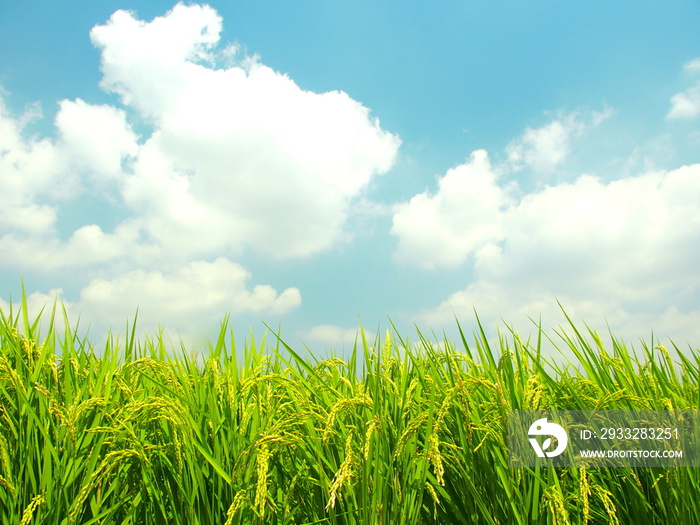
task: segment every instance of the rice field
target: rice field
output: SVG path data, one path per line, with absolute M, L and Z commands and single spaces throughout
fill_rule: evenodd
M 700 371 L 697 351 L 641 345 L 637 353 L 617 338 L 606 348 L 597 332 L 571 324 L 550 335 L 542 331 L 525 343 L 516 333 L 500 334 L 494 346 L 483 329 L 440 344 L 417 331 L 411 341 L 395 331 L 370 336 L 362 331 L 347 359 L 331 356 L 304 357 L 271 330 L 266 339 L 238 346 L 226 320 L 202 360 L 183 347 L 172 348 L 159 333 L 138 343 L 133 325 L 124 338 L 110 337 L 104 347 L 95 348 L 72 328 L 59 305 L 40 319 L 28 319 L 25 304 L 16 311 L 3 312 L 0 325 L 0 524 L 426 524 L 563 524 L 700 523 L 699 474 L 694 468 L 512 468 L 508 466 L 507 413 L 514 409 L 618 410 L 631 409 L 698 409 Z M 539 352 L 543 341 L 549 337 L 576 357 L 568 362 L 551 361 Z M 67 327 L 59 337 L 57 324 Z

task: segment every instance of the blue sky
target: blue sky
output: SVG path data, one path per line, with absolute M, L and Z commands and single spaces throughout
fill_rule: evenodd
M 208 5 L 161 2 L 73 2 L 69 10 L 52 2 L 6 1 L 0 7 L 0 305 L 17 300 L 22 276 L 34 310 L 58 295 L 72 316 L 97 335 L 122 326 L 138 307 L 141 329 L 151 333 L 159 324 L 193 342 L 212 337 L 221 318 L 230 311 L 237 331 L 261 331 L 263 319 L 294 345 L 340 349 L 351 344 L 359 319 L 372 331 L 389 327 L 389 317 L 408 334 L 414 325 L 455 337 L 455 314 L 468 329 L 473 327 L 474 308 L 490 330 L 507 323 L 528 334 L 533 317 L 549 329 L 563 322 L 557 298 L 574 318 L 634 341 L 654 335 L 697 347 L 700 339 L 700 6 L 695 2 L 444 2 L 438 7 L 419 2 L 212 2 Z

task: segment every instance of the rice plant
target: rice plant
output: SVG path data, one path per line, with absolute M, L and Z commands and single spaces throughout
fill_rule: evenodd
M 113 335 L 97 350 L 71 326 L 59 304 L 38 319 L 29 320 L 25 301 L 17 311 L 0 312 L 0 522 L 10 524 L 385 524 L 462 523 L 505 524 L 557 524 L 700 523 L 700 489 L 696 469 L 513 468 L 508 465 L 507 416 L 510 410 L 698 409 L 700 372 L 697 351 L 675 349 L 676 362 L 664 346 L 643 346 L 639 356 L 617 338 L 606 348 L 597 332 L 570 325 L 552 337 L 540 330 L 534 343 L 523 342 L 517 334 L 501 335 L 495 349 L 482 328 L 470 337 L 460 329 L 460 341 L 437 344 L 418 331 L 414 342 L 395 331 L 371 337 L 362 330 L 347 359 L 330 356 L 304 357 L 273 332 L 238 349 L 226 318 L 203 359 L 197 359 L 185 348 L 169 347 L 160 333 L 138 342 L 133 323 L 123 341 Z M 546 337 L 558 338 L 576 358 L 565 363 L 544 357 L 540 345 Z M 56 322 L 66 325 L 62 337 L 57 336 Z

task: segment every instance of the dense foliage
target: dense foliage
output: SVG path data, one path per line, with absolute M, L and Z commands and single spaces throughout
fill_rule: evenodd
M 13 524 L 223 524 L 291 523 L 366 524 L 472 523 L 499 524 L 700 523 L 699 475 L 694 468 L 513 469 L 508 466 L 507 415 L 510 409 L 698 409 L 699 360 L 695 351 L 678 351 L 676 364 L 663 346 L 643 347 L 641 360 L 617 339 L 606 349 L 595 330 L 580 331 L 572 324 L 557 334 L 575 359 L 564 364 L 547 360 L 539 351 L 543 331 L 532 345 L 512 333 L 493 348 L 483 330 L 467 338 L 463 332 L 458 346 L 446 341 L 435 344 L 417 333 L 417 343 L 408 342 L 395 333 L 368 340 L 363 332 L 346 361 L 332 356 L 320 361 L 301 356 L 277 337 L 237 349 L 226 321 L 204 358 L 165 345 L 162 335 L 137 342 L 132 327 L 123 343 L 112 337 L 97 351 L 66 324 L 65 335 L 55 335 L 56 309 L 43 320 L 45 336 L 39 334 L 39 319 L 30 322 L 23 309 L 3 313 L 0 323 L 0 523 Z

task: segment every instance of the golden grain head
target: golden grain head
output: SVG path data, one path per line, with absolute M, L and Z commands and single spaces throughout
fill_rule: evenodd
M 615 505 L 613 501 L 613 497 L 611 492 L 604 488 L 599 485 L 595 485 L 595 492 L 597 496 L 602 503 L 608 516 L 608 525 L 620 525 L 620 522 L 617 516 L 617 510 Z
M 375 431 L 381 428 L 380 422 L 378 416 L 375 415 L 371 420 L 366 423 L 367 429 L 365 435 L 365 441 L 363 449 L 363 455 L 365 459 L 368 459 L 369 455 L 372 436 Z
M 38 506 L 45 502 L 43 495 L 36 495 L 31 501 L 24 511 L 21 519 L 19 525 L 28 525 L 32 520 L 34 513 Z
M 236 494 L 231 504 L 228 509 L 226 514 L 227 518 L 224 525 L 233 525 L 233 520 L 236 515 L 241 509 L 243 505 L 247 498 L 245 489 L 240 489 Z
M 413 419 L 406 428 L 402 434 L 397 444 L 393 458 L 394 462 L 402 453 L 409 438 L 416 433 L 421 426 L 426 422 L 429 416 L 429 411 L 424 411 Z
M 445 482 L 444 477 L 445 472 L 444 468 L 442 455 L 441 455 L 439 446 L 440 444 L 437 432 L 433 432 L 429 437 L 426 449 L 426 453 L 433 467 L 435 476 L 440 484 L 444 486 Z
M 563 497 L 557 486 L 550 486 L 544 491 L 543 495 L 547 503 L 553 523 L 556 525 L 570 525 L 569 515 L 568 514 Z
M 256 463 L 257 482 L 256 483 L 256 491 L 254 503 L 256 509 L 261 518 L 263 518 L 265 514 L 265 510 L 267 499 L 269 461 L 272 455 L 267 442 L 262 442 L 257 450 Z
M 328 510 L 335 507 L 336 500 L 341 497 L 340 492 L 344 484 L 349 480 L 354 477 L 355 473 L 354 469 L 357 462 L 357 457 L 352 448 L 352 437 L 350 434 L 346 441 L 345 451 L 346 455 L 344 460 L 336 473 L 329 492 L 329 498 L 325 509 Z
M 586 467 L 581 467 L 579 470 L 580 481 L 579 482 L 579 496 L 582 504 L 583 524 L 587 525 L 590 517 L 590 502 L 591 488 L 590 486 Z

